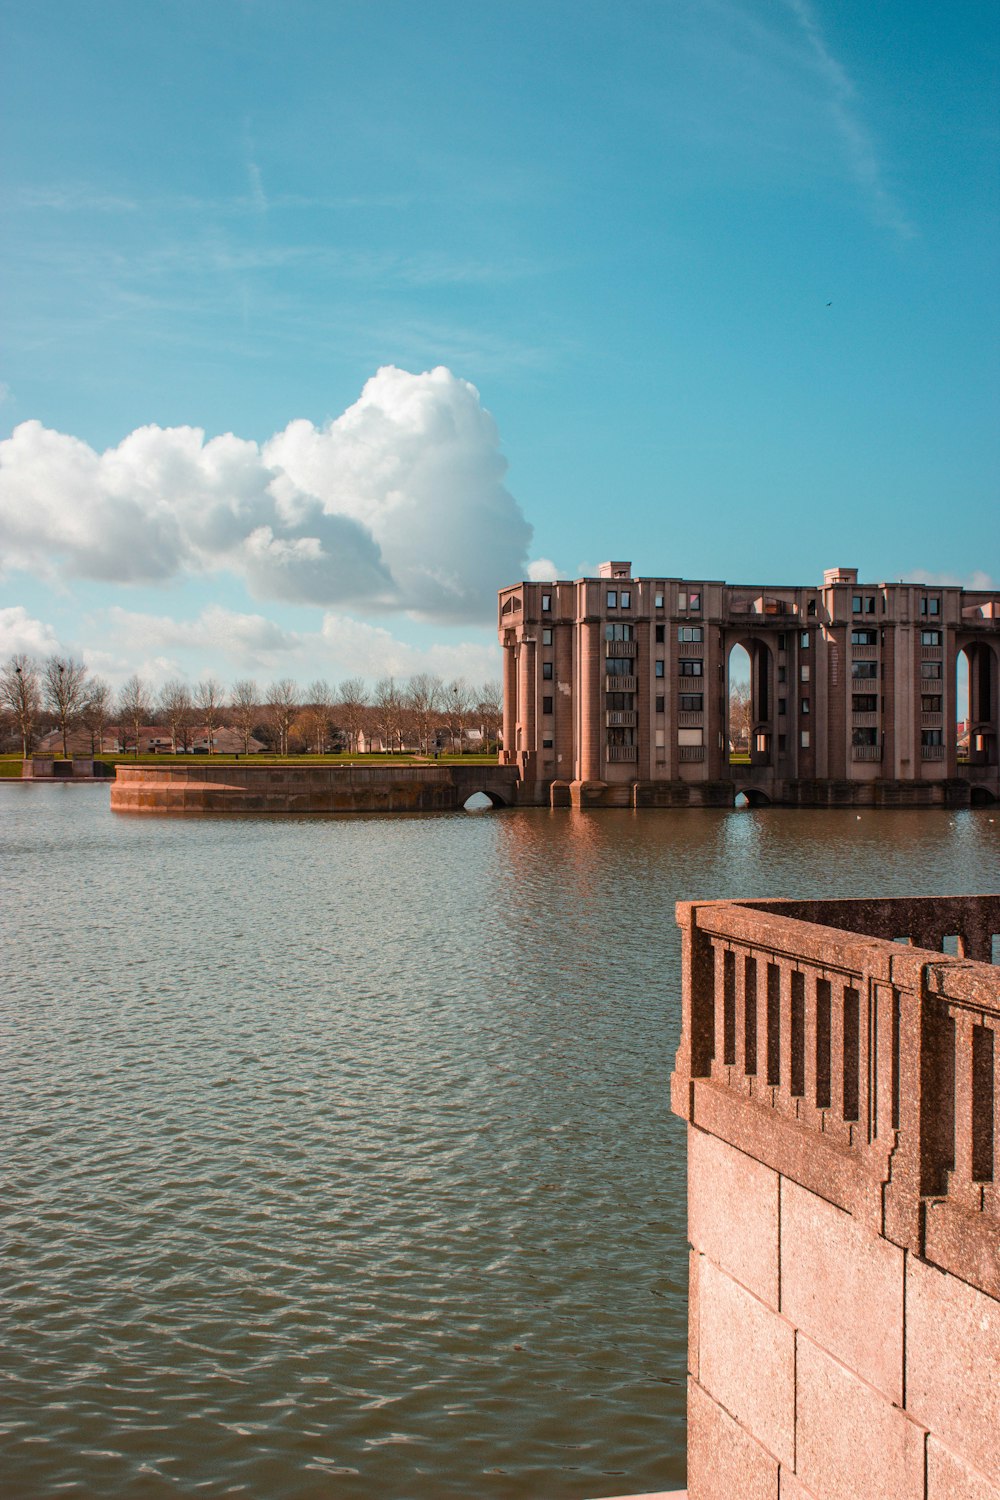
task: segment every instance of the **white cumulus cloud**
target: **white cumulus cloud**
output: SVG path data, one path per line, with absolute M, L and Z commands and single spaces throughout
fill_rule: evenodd
M 253 597 L 317 605 L 406 610 L 441 619 L 489 618 L 498 586 L 522 576 L 531 529 L 503 481 L 506 466 L 495 425 L 474 387 L 443 368 L 417 375 L 387 366 L 368 381 L 357 403 L 322 428 L 298 419 L 262 446 L 228 433 L 207 440 L 201 429 L 142 427 L 102 454 L 73 436 L 27 421 L 0 445 L 0 558 L 5 569 L 137 585 L 222 570 L 241 575 Z
M 60 643 L 51 626 L 29 615 L 24 606 L 0 607 L 0 662 L 15 654 L 26 654 L 33 657 L 42 658 L 55 653 L 60 649 Z
M 535 582 L 549 582 L 556 581 L 560 575 L 554 562 L 547 558 L 538 558 L 528 563 L 527 578 Z

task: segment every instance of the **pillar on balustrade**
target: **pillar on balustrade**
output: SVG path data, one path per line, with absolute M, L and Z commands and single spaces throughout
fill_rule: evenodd
M 518 711 L 520 727 L 520 741 L 518 745 L 519 762 L 524 768 L 526 755 L 534 757 L 538 749 L 536 738 L 536 646 L 534 638 L 526 638 L 520 642 L 518 665 Z
M 580 626 L 581 647 L 580 652 L 579 766 L 578 777 L 580 781 L 599 780 L 602 773 L 602 748 L 604 733 L 602 708 L 604 663 L 602 634 L 599 621 L 586 620 Z

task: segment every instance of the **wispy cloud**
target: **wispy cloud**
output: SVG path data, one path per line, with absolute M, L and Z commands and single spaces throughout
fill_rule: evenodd
M 877 221 L 907 239 L 915 237 L 917 231 L 886 184 L 874 140 L 863 119 L 862 108 L 857 89 L 843 66 L 830 49 L 815 11 L 809 0 L 783 0 L 795 18 L 808 46 L 814 67 L 827 91 L 829 112 L 843 147 L 848 165 L 856 182 L 869 198 Z

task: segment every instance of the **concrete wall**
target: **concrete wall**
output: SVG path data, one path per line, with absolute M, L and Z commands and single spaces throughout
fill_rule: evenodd
M 691 1500 L 803 1496 L 819 1500 L 983 1500 L 1000 1495 L 1000 1302 L 863 1227 L 850 1214 L 716 1137 L 694 1127 L 689 1129 L 689 1207 L 690 1269 L 688 1487 Z

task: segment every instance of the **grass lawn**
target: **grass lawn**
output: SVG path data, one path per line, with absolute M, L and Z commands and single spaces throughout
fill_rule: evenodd
M 412 755 L 371 754 L 361 755 L 299 755 L 284 757 L 266 754 L 248 756 L 147 754 L 139 755 L 106 753 L 94 757 L 108 764 L 143 765 L 166 767 L 181 765 L 232 765 L 238 762 L 269 766 L 278 765 L 302 766 L 311 765 L 364 765 L 371 766 L 496 764 L 496 755 L 470 752 L 463 754 L 442 754 L 437 758 Z M 0 778 L 22 778 L 22 756 L 2 755 L 0 759 Z

